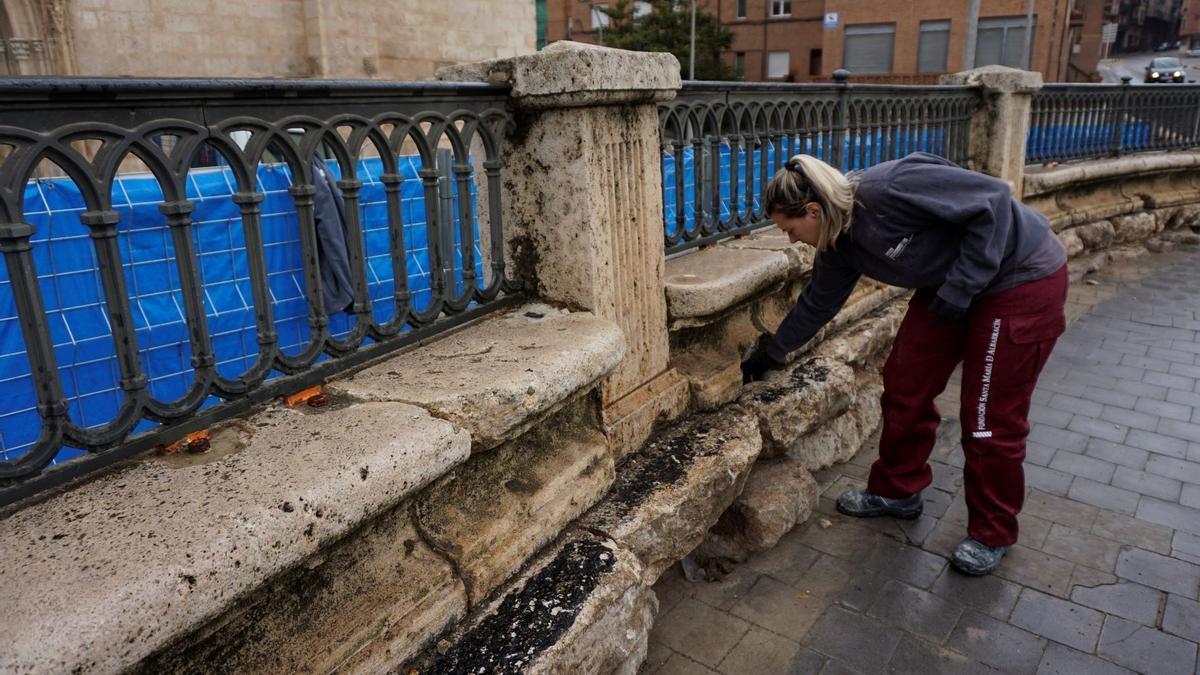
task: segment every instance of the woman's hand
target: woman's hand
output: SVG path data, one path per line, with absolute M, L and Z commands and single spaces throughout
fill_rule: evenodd
M 746 355 L 741 364 L 741 368 L 743 376 L 743 384 L 761 380 L 769 370 L 781 368 L 786 364 L 775 359 L 768 353 L 767 348 L 774 336 L 765 333 L 760 335 L 756 343 Z
M 931 324 L 934 326 L 955 324 L 965 320 L 968 312 L 968 308 L 959 306 L 946 301 L 939 296 L 935 296 L 927 308 L 935 317 Z

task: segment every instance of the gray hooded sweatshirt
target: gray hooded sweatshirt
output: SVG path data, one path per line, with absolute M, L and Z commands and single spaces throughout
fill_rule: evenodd
M 851 227 L 837 238 L 834 247 L 816 255 L 811 281 L 780 326 L 767 351 L 777 361 L 802 346 L 843 307 L 861 274 L 894 286 L 916 289 L 934 288 L 944 301 L 967 308 L 975 298 L 1047 276 L 1066 263 L 1067 254 L 1043 215 L 1012 197 L 1009 186 L 999 179 L 964 169 L 936 155 L 916 153 L 871 167 L 860 174 Z

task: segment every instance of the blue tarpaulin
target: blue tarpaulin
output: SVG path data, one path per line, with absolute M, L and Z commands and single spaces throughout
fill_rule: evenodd
M 31 180 L 24 196 L 25 221 L 34 226 L 33 254 L 56 360 L 72 420 L 83 427 L 102 426 L 112 420 L 122 401 L 120 379 L 93 242 L 78 217 L 86 209 L 80 191 L 68 177 Z M 147 173 L 118 176 L 112 195 L 113 207 L 121 216 L 118 239 L 141 360 L 152 397 L 169 402 L 184 396 L 193 381 L 184 305 L 170 231 L 158 207 L 164 199 L 156 180 Z M 220 374 L 234 379 L 253 365 L 258 355 L 253 299 L 240 208 L 230 199 L 237 185 L 228 167 L 193 168 L 187 181 L 187 198 L 195 203 L 193 237 L 202 282 L 204 307 Z M 292 198 L 287 191 L 292 179 L 285 164 L 260 164 L 257 190 L 263 193 L 262 226 L 269 291 L 280 346 L 286 354 L 298 354 L 310 340 L 297 218 Z M 6 266 L 0 265 L 0 459 L 15 460 L 35 441 L 41 429 L 33 386 Z M 395 284 L 380 161 L 376 158 L 358 162 L 367 282 L 375 319 L 384 323 L 393 317 Z M 409 287 L 418 310 L 431 302 L 425 204 L 418 157 L 400 157 L 401 201 Z M 354 316 L 337 313 L 330 317 L 330 332 L 342 336 L 354 328 Z M 476 273 L 483 279 L 483 261 L 475 231 Z M 64 447 L 55 462 L 78 456 L 82 451 Z M 455 195 L 455 237 L 458 241 L 458 201 Z M 328 162 L 332 174 L 341 175 L 335 162 Z M 475 188 L 472 182 L 471 206 L 475 209 Z M 138 431 L 155 427 L 145 420 Z M 456 270 L 462 258 L 455 250 Z M 206 406 L 219 401 L 211 396 Z

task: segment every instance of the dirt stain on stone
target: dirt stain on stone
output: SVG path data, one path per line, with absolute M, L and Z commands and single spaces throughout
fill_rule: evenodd
M 760 392 L 754 396 L 754 400 L 763 403 L 774 403 L 789 393 L 805 389 L 811 384 L 825 382 L 829 374 L 829 367 L 817 364 L 816 360 L 812 359 L 794 368 L 784 384 L 777 384 Z
M 567 544 L 546 567 L 529 579 L 521 590 L 506 597 L 494 613 L 487 617 L 450 645 L 425 656 L 422 662 L 413 665 L 420 673 L 457 674 L 478 673 L 501 674 L 521 672 L 570 629 L 580 609 L 603 575 L 611 571 L 615 563 L 615 554 L 597 540 L 577 540 Z

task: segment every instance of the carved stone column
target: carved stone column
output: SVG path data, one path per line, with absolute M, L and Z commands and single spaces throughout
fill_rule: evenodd
M 657 419 L 677 417 L 687 405 L 686 381 L 668 367 L 669 352 L 663 279 L 664 240 L 657 102 L 673 98 L 680 85 L 678 61 L 670 54 L 633 52 L 560 41 L 536 54 L 443 68 L 437 75 L 442 80 L 510 83 L 518 124 L 507 143 L 504 199 L 509 254 L 532 292 L 543 299 L 594 312 L 620 324 L 630 348 L 626 359 L 602 386 L 605 425 L 618 457 L 642 444 Z

